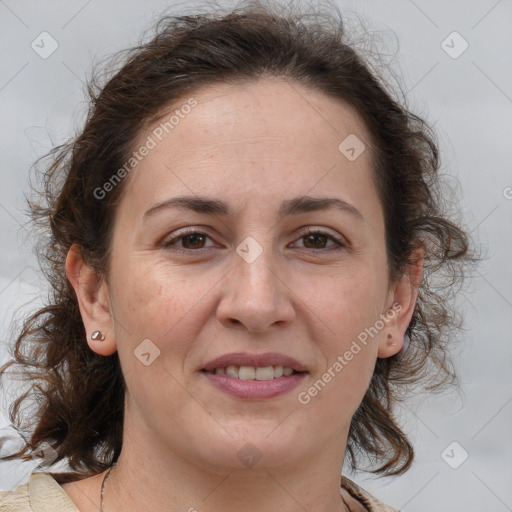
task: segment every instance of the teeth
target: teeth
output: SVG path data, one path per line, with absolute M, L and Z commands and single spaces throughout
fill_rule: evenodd
M 254 367 L 242 366 L 239 368 L 238 375 L 239 373 L 238 378 L 244 380 L 254 380 L 256 376 L 256 370 Z
M 231 377 L 238 378 L 238 368 L 234 366 L 231 365 L 226 368 L 226 374 Z
M 295 372 L 294 370 L 288 367 L 277 366 L 257 367 L 243 366 L 237 367 L 239 366 L 230 365 L 225 368 L 221 367 L 215 369 L 214 374 L 225 374 L 231 377 L 243 380 L 270 380 L 284 376 L 288 376 Z
M 255 376 L 256 380 L 272 380 L 274 377 L 274 368 L 271 366 L 267 367 L 260 367 L 256 368 L 255 372 Z

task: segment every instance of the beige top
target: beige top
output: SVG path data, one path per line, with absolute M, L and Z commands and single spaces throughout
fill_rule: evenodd
M 0 492 L 0 512 L 79 512 L 77 507 L 55 479 L 47 473 L 41 473 L 33 472 L 27 483 L 19 486 L 12 491 Z M 399 512 L 398 510 L 385 505 L 347 478 L 341 476 L 341 484 L 352 496 L 358 500 L 371 512 Z

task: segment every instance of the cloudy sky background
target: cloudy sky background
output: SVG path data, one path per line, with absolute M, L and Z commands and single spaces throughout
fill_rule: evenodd
M 512 510 L 512 445 L 510 438 L 512 423 L 512 335 L 512 272 L 510 267 L 512 204 L 511 139 L 512 133 L 512 3 L 508 0 L 386 0 L 337 1 L 350 25 L 356 14 L 362 15 L 400 67 L 404 91 L 414 111 L 428 118 L 440 137 L 444 167 L 458 186 L 456 201 L 472 234 L 487 254 L 467 293 L 459 298 L 466 315 L 466 331 L 460 338 L 456 358 L 463 386 L 463 395 L 422 396 L 403 409 L 402 419 L 417 448 L 417 461 L 407 475 L 393 479 L 373 479 L 359 473 L 354 478 L 383 500 L 408 512 L 503 511 Z M 0 109 L 1 178 L 0 197 L 0 360 L 7 360 L 6 346 L 14 340 L 10 329 L 16 307 L 31 300 L 33 308 L 44 291 L 24 214 L 29 170 L 35 159 L 54 145 L 66 141 L 80 126 L 84 110 L 84 81 L 95 63 L 113 52 L 137 43 L 143 31 L 162 10 L 177 3 L 169 1 L 51 1 L 1 0 L 0 5 Z M 35 464 L 0 463 L 0 490 L 25 481 Z M 43 32 L 48 32 L 59 47 L 45 60 L 30 45 Z M 5 396 L 0 409 L 0 438 L 9 432 Z M 453 469 L 465 456 L 469 456 L 457 469 Z

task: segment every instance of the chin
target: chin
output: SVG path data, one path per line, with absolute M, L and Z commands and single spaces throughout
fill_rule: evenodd
M 249 469 L 253 470 L 280 467 L 296 464 L 298 458 L 304 451 L 305 446 L 304 439 L 298 439 L 297 436 L 290 435 L 290 427 L 286 428 L 277 421 L 273 420 L 258 421 L 238 423 L 235 429 L 226 425 L 226 435 L 219 439 L 210 437 L 208 445 L 202 444 L 200 457 L 207 465 L 211 465 L 216 471 L 221 468 L 231 471 Z M 297 448 L 299 445 L 303 449 L 299 452 Z M 308 436 L 309 440 L 315 436 Z M 199 448 L 195 442 L 194 445 Z

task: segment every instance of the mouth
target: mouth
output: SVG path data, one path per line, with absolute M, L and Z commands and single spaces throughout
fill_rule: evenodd
M 208 384 L 228 395 L 242 399 L 265 399 L 275 397 L 289 392 L 300 384 L 308 373 L 307 368 L 297 360 L 287 355 L 275 352 L 259 353 L 238 352 L 223 355 L 207 363 L 200 372 L 205 378 Z
M 241 366 L 229 365 L 225 367 L 219 366 L 212 370 L 203 369 L 202 371 L 213 375 L 224 375 L 229 378 L 250 381 L 268 381 L 301 373 L 307 373 L 294 370 L 293 368 L 279 365 L 273 366 Z
M 292 362 L 296 367 L 277 365 L 271 365 L 267 363 L 263 366 L 254 366 L 229 364 L 225 366 L 221 363 L 210 364 L 208 368 L 202 369 L 200 373 L 204 376 L 209 385 L 232 397 L 247 400 L 259 400 L 272 398 L 288 393 L 299 385 L 309 372 L 295 368 L 301 368 L 298 363 Z

